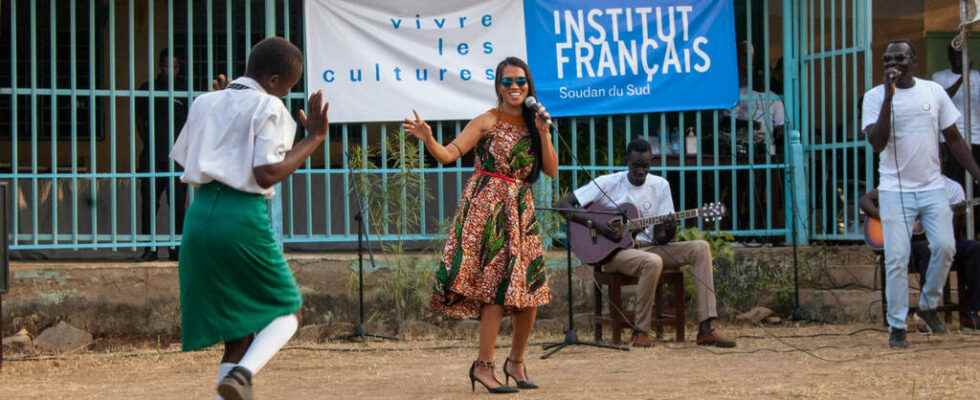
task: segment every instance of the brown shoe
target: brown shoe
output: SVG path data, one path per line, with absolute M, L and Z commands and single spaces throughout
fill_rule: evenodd
M 649 348 L 654 347 L 655 343 L 647 333 L 641 332 L 639 333 L 634 333 L 632 340 L 632 347 Z
M 717 333 L 716 329 L 712 329 L 706 333 L 699 333 L 696 340 L 697 345 L 706 346 L 713 346 L 723 348 L 731 348 L 736 346 L 735 341 L 726 338 Z
M 980 317 L 976 312 L 972 311 L 966 315 L 961 315 L 960 320 L 960 325 L 961 329 L 980 330 Z
M 251 373 L 246 369 L 238 365 L 230 371 L 222 380 L 217 389 L 218 394 L 225 400 L 252 400 L 252 390 Z

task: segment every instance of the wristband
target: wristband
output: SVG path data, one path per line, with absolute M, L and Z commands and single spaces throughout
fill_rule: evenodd
M 456 150 L 458 155 L 462 157 L 463 153 L 459 147 L 453 142 L 452 142 L 447 146 L 451 146 L 454 147 Z

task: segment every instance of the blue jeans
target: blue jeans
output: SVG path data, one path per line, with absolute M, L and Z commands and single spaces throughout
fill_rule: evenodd
M 919 192 L 902 192 L 880 191 L 879 196 L 879 205 L 884 232 L 886 281 L 886 297 L 888 305 L 888 324 L 894 329 L 906 329 L 906 319 L 908 311 L 908 268 L 911 251 L 911 235 L 914 222 L 917 216 L 924 227 L 929 243 L 930 255 L 925 284 L 922 288 L 919 304 L 920 310 L 933 310 L 939 306 L 942 289 L 945 283 L 956 251 L 952 220 L 953 214 L 944 189 Z

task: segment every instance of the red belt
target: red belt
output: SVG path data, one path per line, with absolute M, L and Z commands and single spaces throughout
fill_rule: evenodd
M 520 181 L 511 177 L 496 172 L 481 170 L 483 169 L 476 169 L 476 174 L 478 175 L 487 176 L 500 179 L 512 184 L 517 184 L 521 183 Z

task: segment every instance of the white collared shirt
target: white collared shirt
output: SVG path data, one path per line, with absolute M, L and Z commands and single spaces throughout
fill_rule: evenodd
M 296 123 L 281 100 L 265 91 L 258 82 L 250 78 L 240 77 L 231 83 L 247 86 L 249 89 L 226 89 L 205 94 L 199 97 L 193 102 L 185 124 L 169 156 L 184 168 L 181 181 L 195 186 L 217 181 L 240 191 L 261 194 L 270 199 L 275 193 L 273 188 L 263 188 L 257 184 L 252 167 L 281 162 L 293 145 L 296 129 Z
M 980 71 L 975 70 L 971 70 L 970 76 L 971 84 L 970 93 L 972 113 L 971 120 L 971 128 L 972 132 L 969 136 L 972 144 L 980 144 Z M 962 75 L 953 73 L 950 68 L 936 72 L 932 76 L 932 80 L 939 84 L 944 88 L 950 88 Z M 953 102 L 961 113 L 964 114 L 964 93 L 967 89 L 962 85 L 952 98 Z M 957 120 L 956 125 L 961 134 L 967 135 L 964 129 L 964 119 L 962 115 Z

